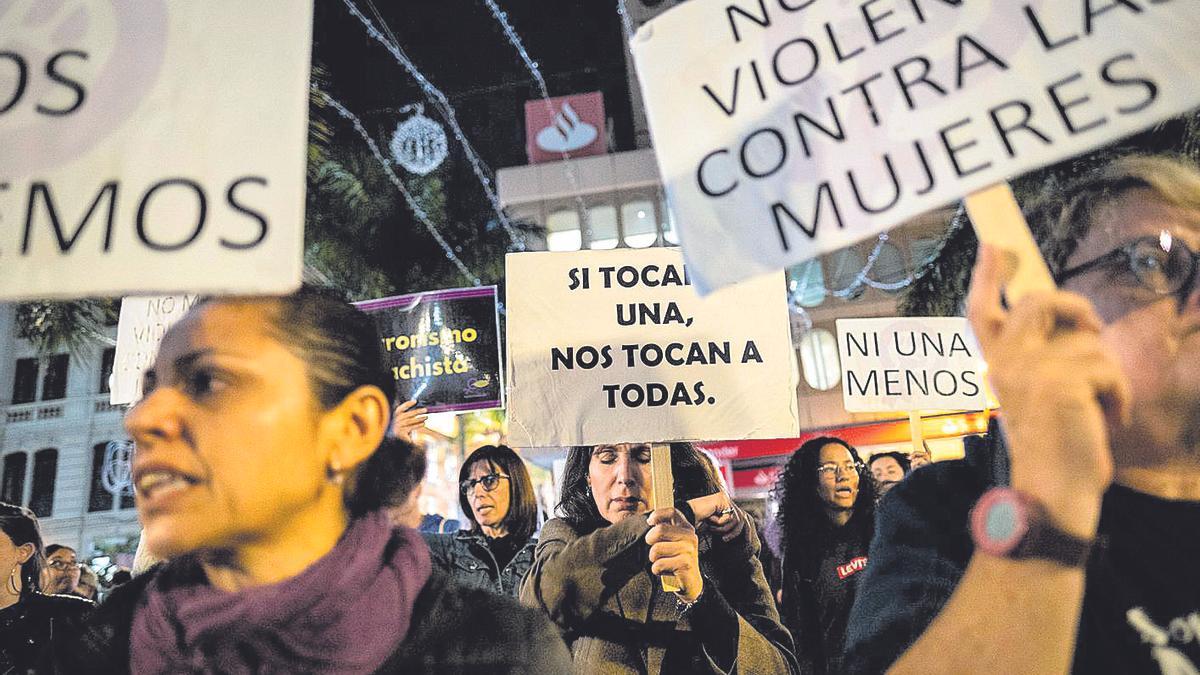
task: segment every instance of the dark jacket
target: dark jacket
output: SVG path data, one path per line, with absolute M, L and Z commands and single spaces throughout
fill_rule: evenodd
M 434 568 L 442 570 L 456 582 L 465 586 L 483 588 L 516 598 L 519 593 L 521 581 L 532 565 L 537 538 L 531 538 L 517 552 L 503 570 L 499 570 L 496 560 L 486 542 L 485 535 L 474 530 L 461 530 L 457 532 L 441 534 L 422 533 L 429 546 Z
M 700 562 L 706 585 L 699 601 L 685 612 L 681 609 L 673 593 L 664 593 L 658 578 L 648 572 L 648 548 L 643 539 L 650 528 L 644 517 L 631 516 L 618 523 L 583 534 L 561 519 L 552 519 L 544 525 L 533 565 L 522 586 L 521 601 L 546 611 L 571 643 L 576 673 L 737 673 L 760 675 L 795 672 L 790 635 L 783 628 L 756 554 L 760 543 L 752 526 L 734 542 L 713 542 L 709 537 L 701 537 Z
M 800 569 L 785 558 L 783 562 L 782 608 L 781 613 L 783 622 L 793 636 L 801 673 L 819 675 L 841 673 L 845 634 L 858 583 L 868 565 L 868 551 L 870 544 L 870 528 L 857 527 L 853 523 L 840 527 L 827 526 L 821 529 L 822 550 L 820 558 L 807 564 L 811 569 Z
M 91 601 L 67 595 L 45 595 L 36 592 L 26 594 L 21 601 L 0 611 L 0 675 L 20 675 L 49 672 L 51 653 L 60 649 L 63 642 L 72 639 L 80 630 L 84 620 L 95 606 Z
M 540 613 L 521 607 L 511 600 L 486 591 L 458 586 L 435 570 L 416 599 L 412 623 L 406 636 L 397 636 L 397 648 L 377 673 L 382 674 L 418 673 L 440 675 L 479 673 L 495 673 L 560 675 L 570 669 L 570 656 L 556 630 Z M 56 653 L 58 673 L 74 675 L 119 675 L 129 673 L 131 625 L 147 584 L 161 568 L 154 568 L 116 590 L 93 614 L 76 643 Z

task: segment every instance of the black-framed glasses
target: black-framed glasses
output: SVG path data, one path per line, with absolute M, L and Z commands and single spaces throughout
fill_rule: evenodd
M 865 470 L 865 465 L 860 462 L 848 462 L 840 464 L 828 462 L 819 465 L 816 470 L 819 477 L 835 477 L 841 473 L 847 473 L 856 472 L 862 474 Z
M 1060 284 L 1069 279 L 1101 266 L 1120 264 L 1126 265 L 1142 285 L 1160 295 L 1171 295 L 1190 288 L 1196 277 L 1197 269 L 1200 264 L 1200 254 L 1193 251 L 1185 244 L 1164 230 L 1158 237 L 1142 237 L 1082 264 L 1063 271 L 1056 276 L 1056 282 Z
M 496 489 L 501 479 L 509 479 L 508 475 L 497 473 L 490 473 L 475 479 L 468 479 L 461 481 L 459 487 L 462 494 L 466 495 L 472 492 L 476 484 L 481 484 L 486 492 L 490 492 Z

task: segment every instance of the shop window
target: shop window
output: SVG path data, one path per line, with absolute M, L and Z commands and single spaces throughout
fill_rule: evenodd
M 27 455 L 23 452 L 17 452 L 5 456 L 3 463 L 3 474 L 0 478 L 0 501 L 12 504 L 19 505 L 23 503 L 25 477 L 27 462 Z
M 65 399 L 67 386 L 69 363 L 69 354 L 58 354 L 48 358 L 46 371 L 43 377 L 41 401 Z
M 580 249 L 582 241 L 579 214 L 573 210 L 559 210 L 549 214 L 547 220 L 546 231 L 547 249 L 551 251 L 576 251 Z
M 58 449 L 49 448 L 38 451 L 34 456 L 33 472 L 29 508 L 39 517 L 48 517 L 52 515 L 57 469 Z
M 588 207 L 588 224 L 589 230 L 588 247 L 595 250 L 610 249 L 616 248 L 618 243 L 618 235 L 617 212 L 614 206 L 606 204 Z
M 110 386 L 110 378 L 114 369 L 115 355 L 115 348 L 106 348 L 102 354 L 100 371 L 98 393 L 108 393 L 111 391 Z
M 38 358 L 20 358 L 16 363 L 14 385 L 12 399 L 13 404 L 29 403 L 36 400 L 36 394 L 38 370 Z
M 838 357 L 836 339 L 827 329 L 813 329 L 801 336 L 798 344 L 803 374 L 806 382 L 811 388 L 821 391 L 827 391 L 837 386 L 840 381 L 840 365 Z
M 827 293 L 825 286 L 823 265 L 820 259 L 812 259 L 788 269 L 788 290 L 793 303 L 809 308 L 821 305 L 825 300 Z
M 657 240 L 658 236 L 653 203 L 647 200 L 638 200 L 625 203 L 622 207 L 621 217 L 625 245 L 632 248 L 642 248 L 652 246 Z

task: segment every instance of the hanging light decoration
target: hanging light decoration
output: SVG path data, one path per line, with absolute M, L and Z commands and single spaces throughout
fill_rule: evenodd
M 426 175 L 441 165 L 448 155 L 448 141 L 444 129 L 436 122 L 423 114 L 423 108 L 416 105 L 416 111 L 412 116 L 398 124 L 390 143 L 390 148 L 394 160 L 408 171 L 420 175 Z

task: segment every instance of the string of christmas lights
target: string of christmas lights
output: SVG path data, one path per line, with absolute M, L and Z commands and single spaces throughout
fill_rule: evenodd
M 453 107 L 443 92 L 431 83 L 407 56 L 395 38 L 384 35 L 371 19 L 364 15 L 352 0 L 342 0 L 349 12 L 362 23 L 370 37 L 380 43 L 419 85 L 427 98 L 438 108 L 464 152 L 491 205 L 498 220 L 508 235 L 515 249 L 522 252 L 526 247 L 524 236 L 514 227 L 504 212 L 484 164 L 467 139 L 459 124 Z M 388 33 L 392 33 L 380 17 L 380 22 Z M 374 5 L 368 0 L 368 5 L 372 7 L 374 13 L 379 17 L 378 11 L 374 9 Z
M 492 0 L 484 0 L 494 17 L 501 26 L 509 42 L 513 46 L 537 85 L 544 105 L 550 118 L 554 120 L 555 112 L 545 80 L 539 69 L 539 64 L 531 58 L 522 41 L 509 21 L 505 12 Z M 568 161 L 569 155 L 565 150 L 559 153 L 564 162 L 563 167 L 575 196 L 576 205 L 580 215 L 583 228 L 591 235 L 589 214 L 582 197 L 582 191 L 574 166 Z
M 404 198 L 408 206 L 443 250 L 446 256 L 472 285 L 477 286 L 481 285 L 481 279 L 472 272 L 455 253 L 425 211 L 392 169 L 389 161 L 385 158 L 375 141 L 366 130 L 360 119 L 334 98 L 314 85 L 313 90 L 344 119 L 349 122 L 363 139 L 383 169 L 390 182 L 397 188 Z

